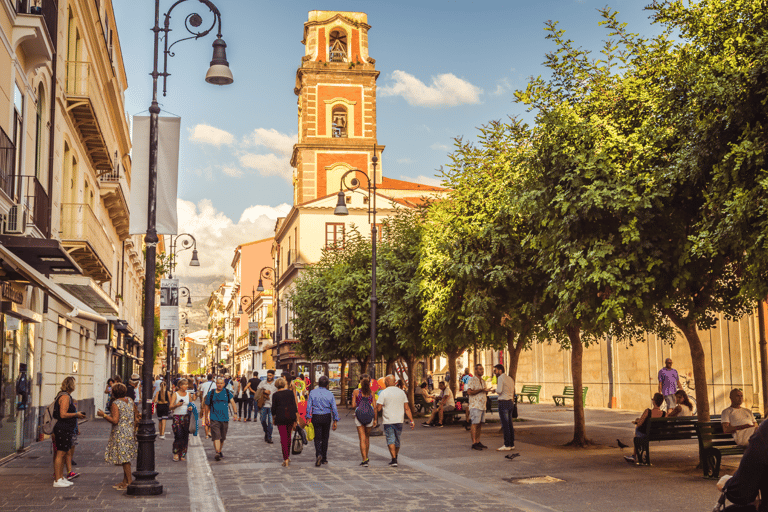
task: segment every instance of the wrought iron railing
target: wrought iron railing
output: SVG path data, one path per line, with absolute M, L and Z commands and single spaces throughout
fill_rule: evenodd
M 48 195 L 39 180 L 34 176 L 17 176 L 19 197 L 23 199 L 27 211 L 30 212 L 32 222 L 43 234 L 47 234 L 50 223 L 50 213 L 49 208 Z
M 2 190 L 12 199 L 14 199 L 15 193 L 15 183 L 14 178 L 16 154 L 15 146 L 12 141 L 4 131 L 0 127 L 0 190 Z

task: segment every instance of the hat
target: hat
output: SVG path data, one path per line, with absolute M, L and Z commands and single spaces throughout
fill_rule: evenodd
M 135 373 L 133 375 L 132 373 L 130 380 L 133 381 L 139 381 L 140 379 L 139 375 Z

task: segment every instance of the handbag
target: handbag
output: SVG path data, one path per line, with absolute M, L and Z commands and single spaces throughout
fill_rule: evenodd
M 291 452 L 293 455 L 297 455 L 301 453 L 303 449 L 303 443 L 302 438 L 297 428 L 294 432 L 292 443 Z
M 307 439 L 310 441 L 314 440 L 315 434 L 314 427 L 312 423 L 308 423 L 305 428 L 306 433 L 307 435 Z
M 518 412 L 517 403 L 514 403 L 513 406 L 512 413 L 512 417 L 513 419 L 517 419 L 518 417 Z

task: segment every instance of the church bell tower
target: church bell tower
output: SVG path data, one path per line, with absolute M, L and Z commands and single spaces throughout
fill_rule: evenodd
M 375 68 L 375 60 L 368 55 L 368 30 L 366 13 L 330 11 L 310 11 L 304 30 L 305 55 L 297 71 L 295 93 L 298 97 L 298 142 L 294 147 L 291 164 L 294 168 L 294 206 L 337 193 L 341 176 L 350 169 L 359 169 L 373 177 L 372 159 L 375 145 L 378 158 L 376 181 L 381 184 L 382 169 L 381 154 L 384 146 L 377 146 L 376 131 L 376 81 L 380 73 Z

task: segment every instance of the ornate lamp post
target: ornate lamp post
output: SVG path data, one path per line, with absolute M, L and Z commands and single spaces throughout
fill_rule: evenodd
M 245 296 L 241 297 L 239 306 L 238 315 L 242 316 L 244 314 L 243 305 L 246 309 L 250 307 L 251 309 L 249 316 L 249 321 L 252 321 L 254 316 L 253 305 L 255 301 L 256 295 L 256 290 L 252 288 L 252 292 L 251 296 Z M 255 369 L 255 353 L 252 352 L 252 366 L 251 370 L 254 371 Z
M 260 277 L 256 291 L 261 292 L 265 291 L 263 284 L 263 279 L 271 280 L 275 289 L 275 299 L 276 303 L 275 314 L 275 336 L 277 345 L 275 363 L 275 368 L 279 370 L 280 360 L 280 346 L 281 336 L 277 335 L 278 330 L 277 330 L 280 317 L 279 287 L 279 283 L 276 277 L 276 272 L 274 268 L 268 266 L 262 268 L 260 271 Z
M 334 215 L 345 216 L 349 214 L 346 204 L 345 190 L 354 191 L 361 187 L 360 181 L 355 174 L 361 174 L 366 178 L 369 198 L 368 205 L 368 220 L 371 226 L 372 254 L 371 291 L 371 326 L 370 330 L 371 362 L 370 373 L 372 380 L 376 380 L 376 351 L 377 303 L 376 280 L 377 254 L 376 197 L 376 165 L 378 161 L 376 154 L 376 146 L 374 146 L 374 154 L 371 160 L 373 167 L 372 178 L 362 171 L 354 169 L 347 171 L 341 178 L 337 204 Z M 346 179 L 351 173 L 353 175 L 347 185 Z
M 152 382 L 155 302 L 156 256 L 158 237 L 156 226 L 158 146 L 158 132 L 160 107 L 157 100 L 158 78 L 163 77 L 163 95 L 166 91 L 168 56 L 174 55 L 169 49 L 179 41 L 189 39 L 198 39 L 207 35 L 218 25 L 217 39 L 213 43 L 213 58 L 206 77 L 206 82 L 218 85 L 224 85 L 233 83 L 232 73 L 229 69 L 225 51 L 226 46 L 221 33 L 221 16 L 217 7 L 209 0 L 197 0 L 208 7 L 213 16 L 213 22 L 209 28 L 199 31 L 204 19 L 197 13 L 189 14 L 185 20 L 185 27 L 192 36 L 178 40 L 169 46 L 171 12 L 180 4 L 188 0 L 177 0 L 164 15 L 164 25 L 160 28 L 160 0 L 155 0 L 154 42 L 153 79 L 153 98 L 149 109 L 150 115 L 148 197 L 148 219 L 145 239 L 146 249 L 146 267 L 144 297 L 144 345 L 142 415 L 137 434 L 138 446 L 137 464 L 133 482 L 127 487 L 127 495 L 162 495 L 163 487 L 156 479 L 154 444 L 156 437 L 155 427 L 151 417 Z M 163 60 L 163 72 L 158 71 L 160 36 L 162 32 L 164 41 Z
M 196 244 L 196 240 L 193 235 L 187 233 L 186 233 L 175 236 L 170 236 L 169 265 L 169 278 L 173 279 L 173 273 L 176 265 L 177 253 L 193 248 L 192 256 L 189 265 L 192 266 L 200 266 Z

